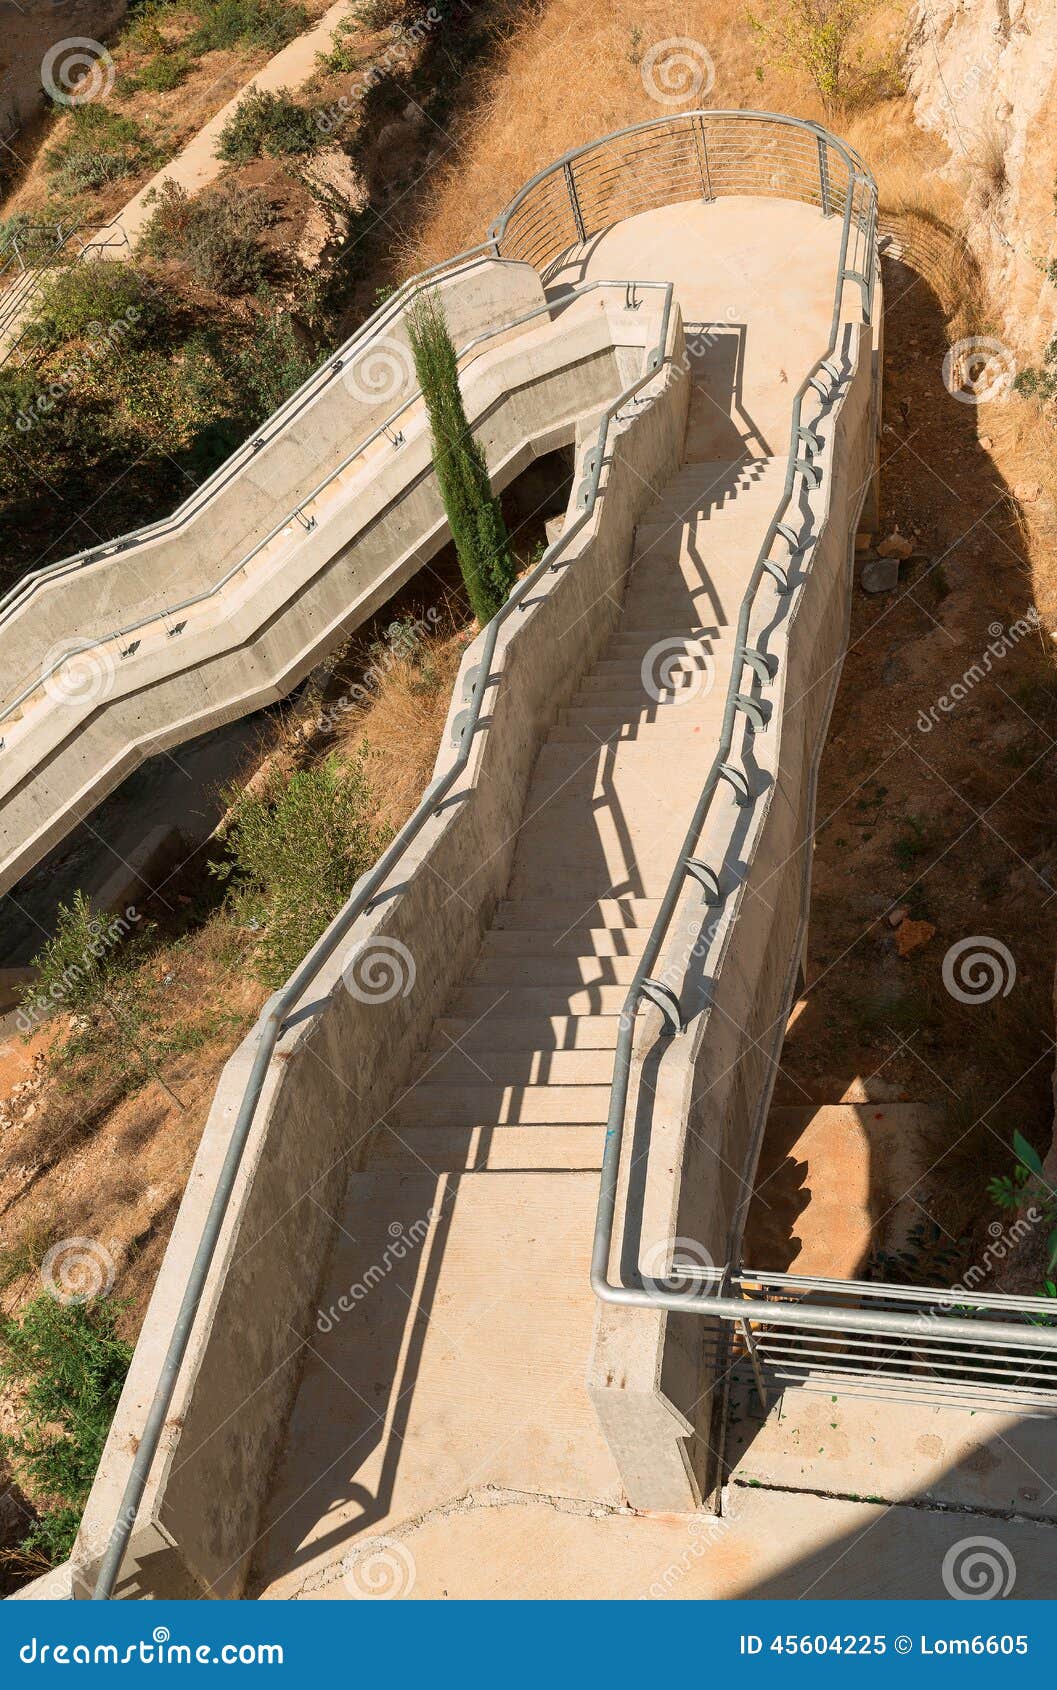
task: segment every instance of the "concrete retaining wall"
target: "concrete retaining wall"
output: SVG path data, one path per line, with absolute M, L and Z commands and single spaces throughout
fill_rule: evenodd
M 537 750 L 616 621 L 637 519 L 680 462 L 689 385 L 666 367 L 610 433 L 611 453 L 594 516 L 525 609 L 504 625 L 493 670 L 491 699 L 463 782 L 419 836 L 394 878 L 289 1021 L 272 1063 L 118 1592 L 122 1596 L 238 1596 L 245 1580 L 260 1509 L 297 1387 L 304 1337 L 310 1330 L 331 1232 L 330 1215 L 384 1111 L 405 1086 L 436 1018 L 472 962 L 509 876 L 516 832 Z M 78 1594 L 85 1594 L 113 1523 L 256 1046 L 256 1031 L 245 1040 L 224 1070 L 82 1524 L 75 1555 Z M 387 943 L 413 987 L 380 1003 L 352 994 L 341 978 L 356 952 L 380 956 Z M 479 639 L 466 653 L 448 724 L 462 707 L 463 679 L 478 660 Z M 682 355 L 682 330 L 676 316 L 669 341 L 675 356 Z M 449 732 L 438 757 L 438 773 L 453 755 Z
M 403 421 L 405 439 L 397 451 L 384 437 L 310 508 L 316 524 L 309 533 L 294 521 L 208 601 L 137 631 L 135 649 L 123 657 L 132 640 L 107 642 L 87 657 L 87 685 L 64 689 L 61 676 L 38 688 L 18 719 L 3 725 L 0 890 L 14 883 L 143 759 L 278 699 L 425 564 L 448 537 L 421 406 Z M 64 635 L 80 639 L 133 621 L 133 602 L 147 615 L 215 582 L 278 511 L 289 510 L 394 402 L 369 408 L 350 397 L 341 377 L 278 439 L 174 536 L 43 582 L 0 626 L 0 672 L 38 676 Z M 467 410 L 500 489 L 532 458 L 572 439 L 577 416 L 614 398 L 658 321 L 655 312 L 624 312 L 619 292 L 595 293 L 521 331 L 498 335 L 469 364 L 463 377 Z M 486 322 L 502 321 L 542 302 L 540 279 L 524 266 L 490 263 L 448 288 L 448 316 L 462 345 Z M 363 385 L 374 371 L 412 366 L 395 329 L 386 346 L 368 352 L 350 378 Z
M 677 1241 L 684 1259 L 719 1266 L 738 1256 L 740 1233 L 806 937 L 816 777 L 847 639 L 855 532 L 874 474 L 880 364 L 869 331 L 847 326 L 842 357 L 850 378 L 838 403 L 821 419 L 823 485 L 810 500 L 801 493 L 800 515 L 812 540 L 793 593 L 785 600 L 765 581 L 750 626 L 750 644 L 778 659 L 777 678 L 759 692 L 773 710 L 765 733 L 736 735 L 730 761 L 746 770 L 756 802 L 739 808 L 728 785 L 721 781 L 696 856 L 723 870 L 724 902 L 714 910 L 688 878 L 656 976 L 677 992 L 688 1028 L 680 1037 L 663 1037 L 657 1011 L 639 1015 L 618 1208 L 627 1232 L 615 1236 L 610 1278 L 629 1268 L 663 1279 Z M 711 1435 L 718 1321 L 600 1304 L 587 1384 L 634 1507 L 685 1512 L 699 1506 L 715 1479 Z

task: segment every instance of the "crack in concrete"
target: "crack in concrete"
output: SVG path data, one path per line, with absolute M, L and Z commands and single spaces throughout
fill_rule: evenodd
M 447 1500 L 386 1528 L 384 1532 L 366 1534 L 354 1548 L 326 1566 L 307 1576 L 289 1598 L 295 1600 L 324 1588 L 344 1576 L 348 1564 L 372 1541 L 401 1542 L 424 1526 L 436 1520 L 485 1508 L 542 1504 L 558 1512 L 590 1518 L 637 1517 L 634 1510 L 626 1505 L 609 1504 L 590 1499 L 583 1499 L 484 1485 Z
M 1057 1528 L 1057 1521 L 1051 1518 L 1016 1511 L 915 1497 L 887 1497 L 876 1494 L 867 1495 L 813 1487 L 788 1485 L 732 1478 L 731 1485 L 735 1488 L 799 1496 L 803 1495 L 814 1496 L 822 1500 L 833 1500 L 876 1505 L 892 1508 L 906 1508 L 922 1512 L 956 1514 L 1004 1521 L 1010 1523 L 1037 1525 L 1051 1529 Z

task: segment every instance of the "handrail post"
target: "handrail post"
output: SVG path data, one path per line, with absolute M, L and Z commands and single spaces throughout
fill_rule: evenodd
M 699 116 L 695 124 L 692 119 L 703 197 L 706 203 L 712 202 L 715 198 L 712 187 L 706 137 L 703 116 Z
M 816 140 L 818 159 L 821 204 L 823 216 L 828 218 L 833 215 L 830 205 L 830 183 L 828 153 L 828 143 L 822 135 L 817 135 Z
M 563 171 L 570 199 L 570 203 L 580 244 L 584 244 L 587 239 L 571 162 L 566 161 Z

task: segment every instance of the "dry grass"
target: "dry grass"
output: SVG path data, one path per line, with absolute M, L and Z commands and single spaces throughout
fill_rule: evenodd
M 749 28 L 743 0 L 696 0 L 676 5 L 667 0 L 617 0 L 608 8 L 587 9 L 577 0 L 552 0 L 513 31 L 480 86 L 459 149 L 435 183 L 436 207 L 408 249 L 409 267 L 417 270 L 479 241 L 494 216 L 530 176 L 563 152 L 622 126 L 662 116 L 666 108 L 646 92 L 641 62 L 655 44 L 680 36 L 701 44 L 711 58 L 716 78 L 710 91 L 703 88 L 694 104 L 731 109 L 766 108 L 815 119 L 823 118 L 819 96 L 803 73 L 766 61 L 767 50 Z M 860 41 L 864 62 L 889 57 L 906 10 L 902 5 L 882 4 Z

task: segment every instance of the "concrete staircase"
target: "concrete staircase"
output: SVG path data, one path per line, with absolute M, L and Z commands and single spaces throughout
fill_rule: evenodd
M 359 1540 L 469 1493 L 475 1484 L 611 1507 L 622 1503 L 619 1475 L 582 1385 L 595 1317 L 588 1263 L 619 1013 L 714 752 L 729 677 L 736 610 L 781 489 L 784 458 L 721 460 L 708 452 L 710 398 L 695 391 L 687 437 L 701 460 L 686 462 L 640 523 L 622 617 L 599 660 L 556 722 L 537 759 L 507 893 L 470 972 L 436 1025 L 416 1080 L 380 1124 L 363 1170 L 350 1179 L 322 1307 L 365 1278 L 374 1289 L 311 1343 L 257 1562 L 256 1587 L 265 1596 L 340 1592 Z M 393 1235 L 420 1239 L 413 1262 L 371 1281 Z

